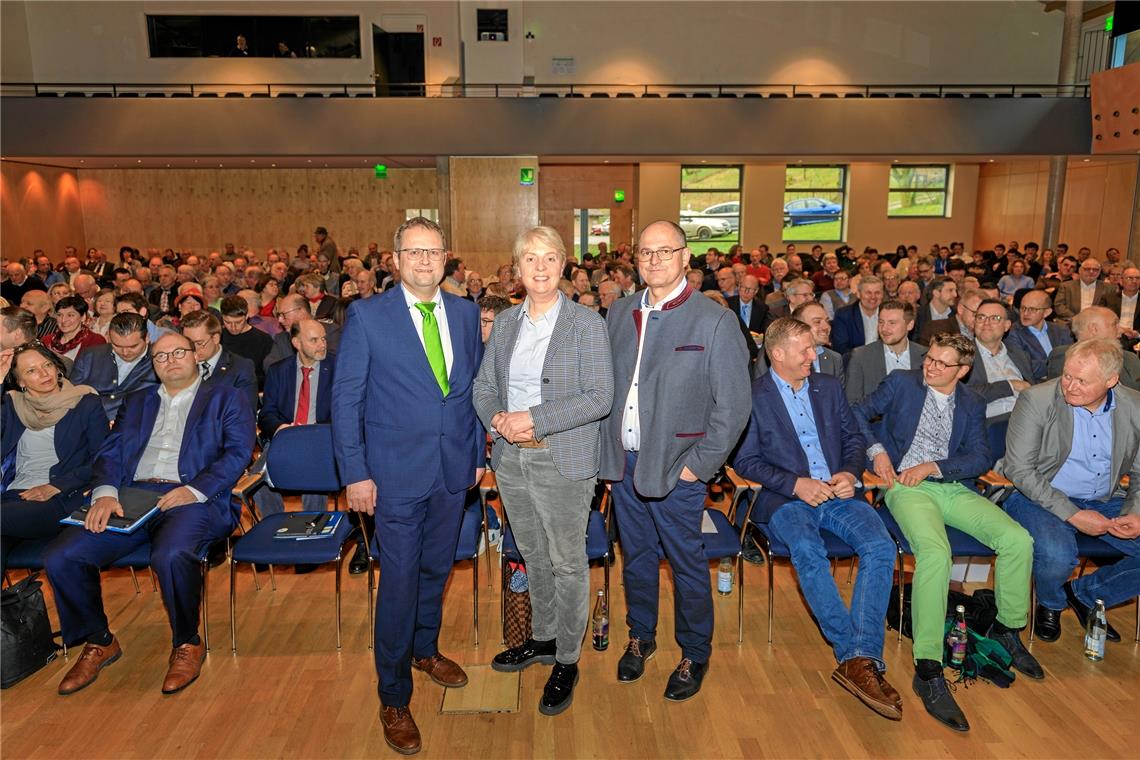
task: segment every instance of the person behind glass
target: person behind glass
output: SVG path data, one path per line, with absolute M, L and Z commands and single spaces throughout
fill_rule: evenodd
M 59 355 L 64 356 L 73 362 L 82 348 L 106 343 L 105 339 L 87 328 L 85 322 L 88 311 L 88 305 L 85 299 L 79 296 L 69 296 L 60 300 L 56 305 L 57 331 L 46 336 L 43 340 L 44 345 Z
M 92 460 L 107 434 L 108 424 L 94 389 L 67 381 L 60 358 L 41 345 L 28 343 L 0 356 L 0 373 L 10 377 L 14 389 L 4 394 L 0 403 L 1 435 L 0 457 L 5 463 L 0 490 L 0 571 L 5 570 L 11 550 L 24 540 L 52 538 L 62 530 L 59 521 L 81 506 L 85 489 L 90 478 Z
M 423 671 L 437 684 L 458 689 L 469 681 L 461 667 L 438 651 L 443 591 L 453 564 L 467 490 L 482 478 L 486 439 L 472 402 L 472 385 L 483 354 L 477 305 L 440 290 L 447 250 L 443 230 L 434 222 L 418 216 L 401 224 L 394 237 L 400 286 L 375 297 L 354 302 L 348 309 L 343 345 L 338 355 L 331 407 L 335 457 L 346 488 L 349 509 L 377 515 L 372 553 L 379 557 L 380 573 L 374 647 L 384 740 L 396 751 L 409 755 L 421 749 L 421 735 L 408 707 L 412 694 L 412 668 Z
M 554 228 L 539 226 L 523 232 L 514 243 L 514 261 L 527 294 L 525 301 L 498 316 L 474 385 L 474 406 L 493 440 L 491 464 L 517 546 L 527 567 L 532 611 L 532 637 L 521 645 L 503 651 L 492 659 L 492 669 L 508 672 L 519 671 L 535 663 L 555 664 L 538 706 L 541 713 L 554 716 L 569 707 L 578 677 L 578 660 L 590 610 L 590 575 L 585 549 L 586 527 L 598 472 L 600 420 L 609 413 L 613 398 L 613 375 L 608 336 L 603 318 L 559 292 L 559 275 L 567 259 L 564 243 Z
M 325 325 L 315 319 L 295 322 L 290 329 L 290 337 L 296 352 L 296 360 L 282 360 L 267 370 L 262 409 L 258 417 L 258 426 L 263 439 L 269 441 L 282 429 L 297 425 L 329 424 L 331 420 L 331 399 L 335 362 L 328 354 Z M 253 498 L 263 516 L 284 511 L 284 503 L 280 492 L 268 487 L 256 491 Z M 328 494 L 302 494 L 302 507 L 303 511 L 327 511 Z M 264 467 L 264 455 L 259 462 Z M 260 469 L 255 463 L 254 470 Z
M 170 332 L 153 343 L 151 358 L 161 385 L 131 395 L 124 404 L 112 433 L 105 439 L 93 462 L 91 505 L 84 527 L 67 527 L 46 549 L 43 562 L 55 596 L 64 641 L 71 647 L 84 642 L 83 651 L 58 686 L 60 695 L 69 695 L 93 683 L 102 668 L 117 660 L 123 652 L 118 639 L 111 634 L 101 598 L 100 569 L 144 546 L 150 547 L 150 566 L 157 579 L 172 632 L 172 650 L 162 688 L 164 695 L 182 690 L 198 677 L 205 650 L 198 633 L 201 578 L 198 557 L 210 544 L 231 534 L 238 524 L 241 508 L 230 492 L 248 464 L 254 441 L 253 412 L 237 390 L 225 385 L 207 385 L 201 381 L 190 339 Z M 123 514 L 118 491 L 127 486 L 159 492 L 159 513 L 130 535 L 105 531 L 110 516 Z
M 109 422 L 113 422 L 123 402 L 130 394 L 150 388 L 158 384 L 149 354 L 149 343 L 146 318 L 138 314 L 124 313 L 116 315 L 112 320 L 108 332 L 108 344 L 90 347 L 80 352 L 71 375 L 72 381 L 92 387 L 98 394 Z
M 1110 607 L 1132 599 L 1140 593 L 1140 393 L 1118 384 L 1124 355 L 1119 343 L 1111 338 L 1084 340 L 1068 347 L 1061 376 L 1022 392 L 1010 418 L 1003 471 L 1017 489 L 1003 504 L 1005 510 L 1034 536 L 1034 577 L 1037 596 L 1035 635 L 1045 642 L 1057 641 L 1061 632 L 1061 612 L 1071 606 L 1083 628 L 1097 598 Z M 1097 537 L 1124 555 L 1123 559 L 1073 580 L 1068 580 L 1079 561 L 1076 540 L 1078 533 Z M 1131 480 L 1123 496 L 1117 484 L 1127 475 Z M 1108 640 L 1120 642 L 1120 635 L 1109 625 Z
M 247 38 L 242 33 L 236 36 L 235 47 L 228 53 L 229 57 L 249 57 L 251 53 L 248 47 Z
M 871 506 L 857 492 L 864 461 L 864 441 L 857 422 L 848 405 L 839 379 L 813 372 L 816 348 L 810 325 L 791 317 L 774 321 L 765 335 L 765 349 L 772 367 L 753 384 L 751 421 L 734 461 L 735 471 L 762 486 L 753 520 L 768 524 L 773 534 L 788 545 L 803 592 L 839 663 L 831 677 L 880 715 L 898 721 L 902 716 L 901 696 L 883 677 L 886 667 L 882 657 L 884 630 L 882 623 L 890 596 L 896 548 Z M 859 558 L 859 571 L 850 609 L 845 607 L 833 577 L 820 531 L 830 531 L 853 547 Z
M 675 632 L 682 651 L 680 662 L 668 680 L 664 698 L 679 702 L 698 694 L 712 653 L 713 610 L 709 574 L 701 532 L 706 484 L 715 477 L 742 434 L 750 407 L 747 349 L 737 315 L 695 292 L 684 277 L 690 254 L 682 228 L 669 220 L 650 223 L 639 236 L 636 257 L 646 290 L 615 302 L 606 314 L 616 379 L 611 414 L 603 427 L 600 478 L 610 480 L 625 557 L 623 572 L 630 639 L 617 666 L 618 681 L 631 683 L 643 677 L 645 661 L 656 652 L 660 550 L 671 565 L 675 581 Z
M 952 560 L 945 527 L 950 526 L 971 535 L 996 553 L 995 586 L 998 607 L 995 622 L 986 634 L 1006 648 L 1017 670 L 1036 680 L 1045 677 L 1041 667 L 1020 641 L 1018 630 L 1027 625 L 1033 546 L 1029 533 L 974 488 L 973 480 L 993 466 L 985 429 L 985 401 L 961 381 L 975 361 L 975 343 L 956 333 L 940 333 L 934 337 L 920 369 L 898 370 L 888 375 L 878 388 L 853 408 L 862 430 L 874 473 L 885 482 L 885 503 L 905 535 L 915 557 L 912 604 L 913 650 L 916 672 L 912 685 L 930 715 L 955 731 L 969 731 L 969 724 L 943 678 L 944 625 Z

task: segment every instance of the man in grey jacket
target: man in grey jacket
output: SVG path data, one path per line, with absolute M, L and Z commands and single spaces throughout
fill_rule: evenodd
M 1062 377 L 1024 390 L 1013 409 L 1008 431 L 1003 471 L 1018 489 L 1003 505 L 1007 512 L 1025 527 L 1034 538 L 1034 573 L 1037 597 L 1036 634 L 1042 641 L 1055 641 L 1061 633 L 1060 616 L 1066 606 L 1072 607 L 1083 627 L 1097 599 L 1110 607 L 1140 595 L 1140 394 L 1118 384 L 1123 352 L 1118 342 L 1109 338 L 1080 341 L 1067 350 Z M 1125 555 L 1124 559 L 1070 582 L 1070 575 L 1078 563 L 1077 532 L 1097 537 Z M 1131 477 L 1127 494 L 1121 497 L 1119 485 L 1124 475 Z M 1119 634 L 1109 625 L 1108 640 L 1120 641 Z
M 671 221 L 656 221 L 642 230 L 635 255 L 646 290 L 614 302 L 607 315 L 615 375 L 613 408 L 602 430 L 600 477 L 611 481 L 624 555 L 623 573 L 630 639 L 618 665 L 618 681 L 634 682 L 644 674 L 644 663 L 656 650 L 660 547 L 672 567 L 674 578 L 675 633 L 683 655 L 664 692 L 667 700 L 682 701 L 698 694 L 711 654 L 713 608 L 701 528 L 707 481 L 713 478 L 738 441 L 751 411 L 747 349 L 735 315 L 712 301 L 695 296 L 684 275 L 690 256 L 683 230 Z
M 888 374 L 898 369 L 908 370 L 921 368 L 926 347 L 909 340 L 908 335 L 915 325 L 915 307 L 901 300 L 889 300 L 880 305 L 878 325 L 879 340 L 856 349 L 852 352 L 847 369 L 845 391 L 849 404 L 856 404 L 876 390 Z

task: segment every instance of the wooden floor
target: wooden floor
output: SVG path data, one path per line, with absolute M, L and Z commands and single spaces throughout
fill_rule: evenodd
M 612 576 L 616 624 L 608 652 L 584 651 L 574 706 L 556 718 L 541 716 L 535 707 L 549 669 L 538 665 L 522 673 L 519 713 L 439 715 L 443 690 L 416 672 L 412 709 L 423 734 L 425 758 L 928 758 L 1127 758 L 1140 756 L 1140 646 L 1132 642 L 1135 608 L 1130 604 L 1109 613 L 1126 642 L 1108 645 L 1107 660 L 1095 664 L 1082 657 L 1080 635 L 1071 612 L 1063 617 L 1064 632 L 1059 642 L 1032 646 L 1048 674 L 1042 683 L 1020 678 L 1008 691 L 981 682 L 956 694 L 974 729 L 963 736 L 934 723 L 912 692 L 909 642 L 887 632 L 888 677 L 904 696 L 904 720 L 896 723 L 878 717 L 831 681 L 832 655 L 807 613 L 787 562 L 776 565 L 776 629 L 773 645 L 766 644 L 766 568 L 748 566 L 744 645 L 736 644 L 736 596 L 715 598 L 717 622 L 711 668 L 700 696 L 684 704 L 666 703 L 661 693 L 679 654 L 672 636 L 671 581 L 662 567 L 660 649 L 640 683 L 619 685 L 614 676 L 624 639 L 624 600 L 617 567 Z M 199 681 L 180 694 L 166 698 L 159 692 L 169 650 L 169 631 L 160 600 L 144 575 L 139 596 L 125 571 L 105 575 L 108 614 L 125 654 L 86 690 L 69 697 L 56 696 L 56 686 L 69 664 L 61 659 L 0 696 L 0 755 L 10 758 L 390 758 L 377 721 L 376 677 L 367 641 L 365 576 L 344 576 L 344 649 L 336 651 L 333 623 L 333 572 L 330 566 L 305 576 L 279 572 L 277 590 L 255 591 L 248 565 L 239 573 L 239 655 L 231 655 L 228 630 L 228 581 L 224 565 L 211 573 L 212 650 Z M 497 574 L 494 592 L 486 586 L 485 564 L 481 567 L 480 646 L 472 644 L 471 563 L 461 563 L 453 573 L 446 598 L 441 650 L 462 664 L 486 664 L 499 649 Z M 594 589 L 602 587 L 601 569 L 593 570 Z M 845 566 L 837 575 L 847 596 Z

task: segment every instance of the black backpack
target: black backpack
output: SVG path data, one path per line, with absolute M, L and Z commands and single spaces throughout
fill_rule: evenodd
M 36 573 L 0 592 L 0 688 L 9 688 L 37 671 L 56 658 L 56 647 L 40 582 Z
M 993 590 L 986 588 L 976 589 L 972 596 L 952 590 L 948 591 L 947 616 L 952 617 L 958 604 L 965 606 L 967 625 L 969 629 L 980 634 L 986 633 L 996 618 L 997 610 L 996 600 Z M 903 595 L 902 634 L 908 638 L 913 638 L 911 618 L 911 603 L 912 583 L 906 583 L 903 587 Z M 898 584 L 892 588 L 887 613 L 887 626 L 892 630 L 899 630 L 899 617 Z

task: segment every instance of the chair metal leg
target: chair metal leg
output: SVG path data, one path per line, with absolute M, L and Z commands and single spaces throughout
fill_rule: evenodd
M 236 568 L 236 562 L 231 559 L 230 564 L 230 618 L 231 648 L 232 654 L 236 655 L 237 651 L 236 644 L 236 617 L 235 613 L 236 605 L 236 588 L 235 584 Z
M 1134 638 L 1135 642 L 1140 642 L 1140 595 L 1138 595 L 1136 599 L 1136 622 Z
M 272 591 L 276 592 L 276 585 L 275 581 L 274 568 L 271 563 L 268 567 L 269 577 L 270 575 L 271 585 Z
M 203 634 L 203 639 L 207 653 L 210 651 L 209 623 L 208 586 L 209 564 L 208 557 L 200 563 L 202 582 L 201 598 L 202 600 L 201 607 Z
M 473 565 L 473 614 L 474 642 L 475 646 L 479 646 L 479 628 L 478 605 L 479 579 L 479 557 L 477 552 L 472 559 Z
M 335 594 L 336 598 L 336 632 L 337 650 L 341 650 L 341 596 L 343 557 L 343 547 L 337 557 L 336 562 Z
M 1079 568 L 1078 575 L 1078 579 L 1083 577 L 1085 572 L 1088 559 L 1084 557 L 1081 561 Z
M 481 490 L 480 494 L 482 507 L 482 530 L 485 550 L 484 553 L 486 559 L 487 569 L 488 591 L 493 590 L 493 565 L 491 556 L 492 548 L 490 543 L 488 526 L 487 521 L 487 515 L 486 496 Z
M 772 645 L 773 635 L 774 603 L 774 575 L 771 555 L 766 557 L 766 561 L 768 576 L 768 644 Z
M 743 555 L 742 552 L 737 555 L 738 597 L 738 644 L 743 644 L 743 620 L 744 598 L 745 581 Z
M 853 555 L 850 560 L 848 576 L 846 581 L 847 585 L 851 585 L 854 573 L 856 562 L 856 557 L 857 556 Z
M 136 595 L 140 594 L 141 590 L 138 582 L 136 572 L 134 567 L 128 567 L 135 590 Z
M 500 598 L 501 644 L 505 644 L 505 628 L 506 594 L 509 587 L 509 581 L 506 575 L 506 566 L 505 557 L 500 552 Z
M 148 566 L 148 572 L 150 576 L 152 583 L 152 593 L 158 593 L 159 589 L 157 582 L 157 578 L 152 568 Z
M 255 590 L 259 592 L 261 589 L 259 580 L 258 576 L 258 572 L 256 568 L 256 564 L 251 563 L 251 568 L 253 572 L 253 577 L 255 586 Z

